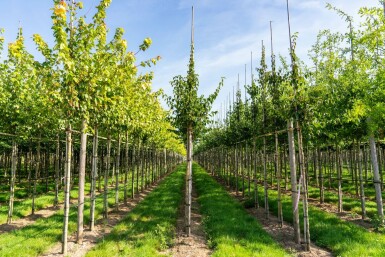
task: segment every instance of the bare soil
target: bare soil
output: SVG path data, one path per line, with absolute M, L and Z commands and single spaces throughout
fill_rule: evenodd
M 206 236 L 202 224 L 202 216 L 199 212 L 200 207 L 197 201 L 197 197 L 196 190 L 193 184 L 192 193 L 191 220 L 191 233 L 190 237 L 187 237 L 184 231 L 184 202 L 183 200 L 179 208 L 179 216 L 177 222 L 177 235 L 173 247 L 167 250 L 166 254 L 171 254 L 175 257 L 205 257 L 210 256 L 212 251 L 208 248 L 207 243 Z

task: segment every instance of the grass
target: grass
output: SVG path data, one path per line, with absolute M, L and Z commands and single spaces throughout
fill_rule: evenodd
M 32 212 L 32 200 L 30 197 L 29 199 L 19 200 L 15 200 L 14 204 L 14 208 L 12 220 L 16 220 L 31 214 Z M 50 192 L 36 196 L 35 201 L 35 211 L 54 205 L 55 192 Z M 8 204 L 4 204 L 0 206 L 0 224 L 6 223 L 8 214 Z M 78 196 L 78 189 L 75 185 L 71 191 L 71 198 L 75 200 Z M 64 198 L 64 194 L 62 189 L 61 189 L 58 197 L 60 202 Z M 86 183 L 85 188 L 86 193 L 89 191 L 90 183 Z
M 213 256 L 230 256 L 234 257 L 253 256 L 289 256 L 280 245 L 273 240 L 262 228 L 255 218 L 249 215 L 244 209 L 239 202 L 235 201 L 227 192 L 198 165 L 194 163 L 193 168 L 193 177 L 196 189 L 199 196 L 198 201 L 201 206 L 201 212 L 203 216 L 205 229 L 208 235 L 209 241 L 209 246 L 214 249 Z
M 63 210 L 59 210 L 57 213 L 47 218 L 37 219 L 35 223 L 20 229 L 8 233 L 0 234 L 0 256 L 5 257 L 12 257 L 16 256 L 24 257 L 37 256 L 42 254 L 54 244 L 61 241 L 63 221 Z M 69 234 L 70 234 L 76 231 L 77 214 L 77 206 L 72 206 L 70 210 L 69 225 Z M 96 199 L 95 219 L 99 219 L 102 218 L 103 201 L 103 192 Z M 109 207 L 113 207 L 115 200 L 115 192 L 113 189 L 109 189 L 108 198 Z M 85 214 L 84 221 L 85 225 L 89 223 L 89 216 L 90 204 L 88 200 L 85 204 L 84 212 Z M 71 192 L 71 197 L 77 198 L 77 190 L 74 188 Z M 120 185 L 120 199 L 123 200 L 123 184 Z M 131 192 L 129 189 L 129 197 L 131 196 Z M 89 190 L 86 186 L 86 192 Z
M 349 222 L 342 220 L 335 215 L 324 211 L 316 207 L 310 206 L 309 209 L 309 216 L 311 240 L 319 246 L 324 247 L 331 250 L 334 255 L 339 256 L 353 257 L 374 256 L 385 256 L 385 239 L 384 235 L 370 232 L 359 226 Z M 284 195 L 282 196 L 283 216 L 285 221 L 292 222 L 292 216 L 291 197 Z M 269 190 L 269 208 L 272 213 L 277 213 L 277 192 L 274 190 Z M 263 187 L 259 185 L 258 189 L 260 206 L 263 206 Z M 251 195 L 254 194 L 253 184 Z M 298 210 L 302 210 L 302 205 L 300 205 Z M 241 186 L 241 181 L 238 182 Z
M 99 257 L 104 256 L 141 256 L 145 257 L 150 256 L 164 256 L 160 251 L 171 245 L 174 234 L 176 221 L 178 216 L 178 207 L 183 197 L 183 190 L 185 169 L 185 165 L 181 165 L 169 176 L 127 215 L 113 230 L 109 235 L 103 238 L 94 249 L 88 252 L 86 256 L 90 257 L 95 256 Z

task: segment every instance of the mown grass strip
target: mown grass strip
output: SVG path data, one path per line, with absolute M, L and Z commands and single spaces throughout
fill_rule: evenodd
M 198 195 L 198 201 L 201 207 L 205 229 L 209 239 L 209 246 L 214 249 L 213 256 L 231 256 L 235 257 L 252 256 L 289 256 L 280 245 L 273 240 L 262 228 L 255 218 L 249 215 L 244 209 L 240 203 L 235 200 L 212 178 L 198 164 L 193 164 L 193 178 Z
M 385 256 L 385 236 L 380 234 L 370 232 L 363 228 L 350 222 L 342 220 L 334 214 L 326 212 L 314 206 L 309 206 L 309 216 L 311 241 L 315 243 L 316 245 L 330 249 L 335 256 L 357 257 L 370 256 L 376 256 L 381 257 Z M 283 217 L 285 221 L 292 223 L 292 216 L 291 197 L 286 195 L 282 195 L 282 201 Z M 278 210 L 277 200 L 278 196 L 276 190 L 268 190 L 269 204 L 270 212 L 277 214 Z M 259 185 L 258 190 L 260 207 L 264 205 L 263 193 L 263 187 Z M 254 185 L 251 184 L 252 188 L 250 196 L 254 196 Z M 303 227 L 301 213 L 300 215 L 301 228 Z M 298 208 L 302 212 L 302 204 L 300 204 Z M 241 181 L 239 181 L 239 188 L 241 188 Z M 250 203 L 244 203 L 246 204 L 250 206 Z
M 101 241 L 94 249 L 87 253 L 86 257 L 119 256 L 141 256 L 145 257 L 164 256 L 160 251 L 171 245 L 174 234 L 176 221 L 178 216 L 178 207 L 183 197 L 183 190 L 185 169 L 186 165 L 182 164 L 155 189 L 142 201 L 114 228 L 112 232 Z

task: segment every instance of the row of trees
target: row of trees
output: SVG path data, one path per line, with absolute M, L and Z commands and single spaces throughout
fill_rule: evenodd
M 345 20 L 347 25 L 347 33 L 338 33 L 326 30 L 320 32 L 315 43 L 309 53 L 313 65 L 306 65 L 298 59 L 295 53 L 297 35 L 290 36 L 290 63 L 280 56 L 280 65 L 277 67 L 275 54 L 271 49 L 271 64 L 269 69 L 267 64 L 265 48 L 262 44 L 261 58 L 256 77 L 252 77 L 252 85 L 245 85 L 245 90 L 248 94 L 242 102 L 239 82 L 234 102 L 230 104 L 224 119 L 213 121 L 216 123 L 206 134 L 198 146 L 196 153 L 202 153 L 210 149 L 224 145 L 234 148 L 241 142 L 256 142 L 256 137 L 263 139 L 259 146 L 265 157 L 267 152 L 274 152 L 285 143 L 290 153 L 297 147 L 297 162 L 290 163 L 291 175 L 296 173 L 296 163 L 300 176 L 300 181 L 294 176 L 293 189 L 301 184 L 305 190 L 303 195 L 306 199 L 306 173 L 304 147 L 316 151 L 332 146 L 337 152 L 344 148 L 354 148 L 362 142 L 369 142 L 378 213 L 383 222 L 383 213 L 380 176 L 375 139 L 384 137 L 383 128 L 385 124 L 384 109 L 384 85 L 383 81 L 384 67 L 385 20 L 383 7 L 361 8 L 359 13 L 363 21 L 356 28 L 352 17 L 328 4 L 329 9 L 333 10 Z M 297 144 L 293 145 L 294 137 L 290 133 L 293 129 L 297 130 Z M 266 140 L 277 132 L 275 140 Z M 281 130 L 289 132 L 289 139 Z M 293 190 L 293 204 L 297 197 Z M 294 119 L 294 125 L 290 125 L 290 119 Z M 338 189 L 342 190 L 339 182 Z
M 116 138 L 119 146 L 122 141 L 138 144 L 142 142 L 154 145 L 158 148 L 167 148 L 183 153 L 183 146 L 174 132 L 174 128 L 166 119 L 167 113 L 162 109 L 158 99 L 161 92 L 151 92 L 152 73 L 138 73 L 138 66 L 150 67 L 160 60 L 160 56 L 140 62 L 136 60 L 137 53 L 148 50 L 151 44 L 151 39 L 146 37 L 136 53 L 128 50 L 123 30 L 118 27 L 111 40 L 107 41 L 108 30 L 105 21 L 107 9 L 112 0 L 101 0 L 92 19 L 88 21 L 76 13 L 83 7 L 82 2 L 55 0 L 52 15 L 52 27 L 54 46 L 49 46 L 40 35 L 34 35 L 33 39 L 42 56 L 41 61 L 30 54 L 26 48 L 22 28 L 20 28 L 16 40 L 8 45 L 8 54 L 0 64 L 0 122 L 3 132 L 15 135 L 12 145 L 12 156 L 10 210 L 13 203 L 13 195 L 19 138 L 55 138 L 60 137 L 60 131 L 66 130 L 65 178 L 65 207 L 63 237 L 63 254 L 67 251 L 66 247 L 69 206 L 69 199 L 72 152 L 73 128 L 77 128 L 81 135 L 79 165 L 79 177 L 78 242 L 82 243 L 83 209 L 87 137 L 87 133 L 94 135 L 94 150 L 97 150 L 99 134 L 105 135 L 110 143 L 112 138 Z M 3 50 L 4 39 L 0 38 L 0 50 Z M 96 167 L 92 172 L 96 174 Z

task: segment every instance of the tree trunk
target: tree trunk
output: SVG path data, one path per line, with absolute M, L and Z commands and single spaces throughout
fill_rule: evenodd
M 283 215 L 282 210 L 281 191 L 281 168 L 279 164 L 280 163 L 279 156 L 279 144 L 278 135 L 279 134 L 275 133 L 275 151 L 276 149 L 275 156 L 275 167 L 277 179 L 277 183 L 278 199 L 277 198 L 278 204 L 278 217 L 279 227 L 282 227 L 283 225 Z
M 293 122 L 291 119 L 288 123 L 288 136 L 289 156 L 290 168 L 291 182 L 291 186 L 292 196 L 291 194 L 292 202 L 293 219 L 294 237 L 296 244 L 300 244 L 300 229 L 299 218 L 298 205 L 299 203 L 297 187 L 297 177 L 296 172 L 297 172 L 295 156 L 296 155 L 295 148 L 294 135 Z
M 362 166 L 362 155 L 360 147 L 360 143 L 358 143 L 357 146 L 357 154 L 359 175 L 360 189 L 360 196 L 362 215 L 362 216 L 363 221 L 366 217 L 365 195 L 363 179 Z
M 269 219 L 269 213 L 268 194 L 268 190 L 267 171 L 267 165 L 266 146 L 266 138 L 264 135 L 263 140 L 263 166 L 264 184 L 264 199 L 265 217 L 267 219 Z
M 83 228 L 84 213 L 85 181 L 85 169 L 86 165 L 87 137 L 86 131 L 87 123 L 85 119 L 82 120 L 81 135 L 81 140 L 79 160 L 79 177 L 78 200 L 78 204 L 77 227 L 77 242 L 78 244 L 82 244 L 83 240 Z
M 94 230 L 95 220 L 95 212 L 96 196 L 95 191 L 96 185 L 96 180 L 98 176 L 98 128 L 99 127 L 95 126 L 94 131 L 93 141 L 92 160 L 91 182 L 91 196 L 90 217 L 90 230 L 92 231 Z
M 119 183 L 120 165 L 120 158 L 121 142 L 121 138 L 120 134 L 118 134 L 118 138 L 116 154 L 116 167 L 115 174 L 116 178 L 115 191 L 115 210 L 118 211 L 119 209 Z
M 132 153 L 131 164 L 132 162 L 131 169 L 131 198 L 134 199 L 135 195 L 135 171 L 137 168 L 136 155 L 135 146 L 134 144 L 132 149 Z
M 37 182 L 39 176 L 40 170 L 40 161 L 41 163 L 40 156 L 40 141 L 41 141 L 40 137 L 39 137 L 37 149 L 35 164 L 35 175 L 33 188 L 32 203 L 32 216 L 35 212 L 35 200 L 36 196 Z
M 9 208 L 8 213 L 7 224 L 11 224 L 12 222 L 13 211 L 14 199 L 15 181 L 16 177 L 17 161 L 17 144 L 15 139 L 13 139 L 12 144 L 12 154 L 11 169 L 10 188 Z
M 59 201 L 58 197 L 59 193 L 60 181 L 61 181 L 60 174 L 60 137 L 58 132 L 57 137 L 56 145 L 55 164 L 55 193 L 54 206 L 57 206 Z
M 341 153 L 340 152 L 337 146 L 336 152 L 337 170 L 338 188 L 338 212 L 342 212 L 343 210 L 342 189 L 342 166 L 343 166 Z
M 384 222 L 383 205 L 382 201 L 381 184 L 379 171 L 378 164 L 376 148 L 375 140 L 373 135 L 370 135 L 370 142 L 371 158 L 373 169 L 374 183 L 376 195 L 377 208 L 377 212 L 382 224 Z
M 192 161 L 193 143 L 192 139 L 193 135 L 192 136 L 193 131 L 191 126 L 189 126 L 187 130 L 187 168 L 186 177 L 185 208 L 185 232 L 187 236 L 190 236 L 191 230 L 191 206 L 192 198 L 191 200 L 192 184 Z
M 64 196 L 64 218 L 63 225 L 62 246 L 62 253 L 63 255 L 67 255 L 67 248 L 68 226 L 69 217 L 70 201 L 70 196 L 71 170 L 72 148 L 72 130 L 71 125 L 68 125 L 67 129 L 66 130 L 66 152 L 65 171 L 65 175 Z
M 106 168 L 104 176 L 104 188 L 103 207 L 103 217 L 108 224 L 108 180 L 110 168 L 110 164 L 111 148 L 111 138 L 110 133 L 107 137 L 107 151 L 106 164 Z
M 258 192 L 258 188 L 257 171 L 257 159 L 256 144 L 256 140 L 254 137 L 253 142 L 253 164 L 254 182 L 254 202 L 255 208 L 259 208 Z
M 124 204 L 127 205 L 128 201 L 128 187 L 127 185 L 128 181 L 129 163 L 129 152 L 128 135 L 128 130 L 126 133 L 125 151 L 125 159 L 124 157 L 125 163 L 124 181 Z
M 297 122 L 297 128 L 298 142 L 299 158 L 299 162 L 302 180 L 303 182 L 302 187 L 303 185 L 303 214 L 304 236 L 305 251 L 310 251 L 310 229 L 309 225 L 308 206 L 308 190 L 307 175 L 307 171 L 305 165 L 304 151 L 303 150 L 302 132 L 298 121 Z

